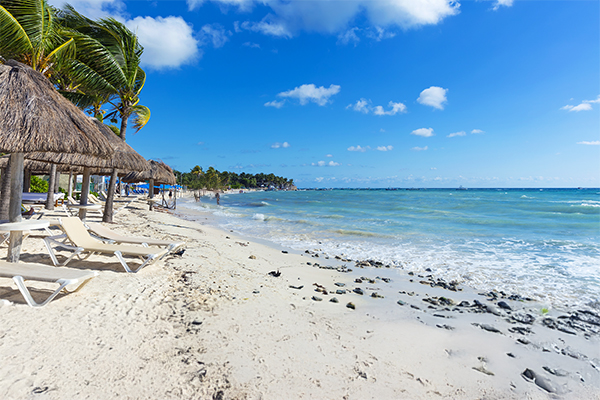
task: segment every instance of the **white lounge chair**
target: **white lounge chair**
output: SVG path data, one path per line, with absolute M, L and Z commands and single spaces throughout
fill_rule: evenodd
M 143 237 L 135 237 L 125 236 L 113 231 L 99 223 L 89 222 L 86 221 L 85 224 L 94 234 L 98 236 L 98 239 L 111 243 L 117 243 L 138 244 L 145 247 L 152 246 L 166 247 L 168 252 L 172 252 L 185 244 L 185 242 L 176 242 L 165 240 L 155 239 Z
M 58 268 L 41 264 L 29 263 L 11 263 L 4 261 L 0 261 L 0 277 L 9 278 L 13 279 L 28 305 L 32 307 L 43 307 L 56 297 L 63 289 L 68 292 L 75 292 L 79 290 L 93 278 L 99 274 L 95 271 L 66 268 Z M 41 303 L 35 302 L 25 284 L 25 280 L 47 282 L 54 282 L 59 284 L 59 288 L 54 291 L 46 300 Z M 65 288 L 69 285 L 78 285 L 75 289 L 70 291 Z
M 43 238 L 54 265 L 59 266 L 65 266 L 74 256 L 78 256 L 82 253 L 89 253 L 84 259 L 95 253 L 112 254 L 116 256 L 124 268 L 128 272 L 137 272 L 149 263 L 161 258 L 168 253 L 168 249 L 153 249 L 135 246 L 104 243 L 93 238 L 86 229 L 82 221 L 77 217 L 60 218 L 61 227 L 66 234 Z M 64 263 L 60 264 L 59 263 L 52 247 L 52 244 L 67 250 L 73 251 L 73 253 Z M 143 262 L 138 268 L 134 269 L 130 268 L 124 258 L 124 256 L 133 256 L 142 258 Z M 62 243 L 59 239 L 65 240 Z

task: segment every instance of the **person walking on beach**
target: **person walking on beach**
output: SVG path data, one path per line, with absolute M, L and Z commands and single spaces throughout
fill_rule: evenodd
M 217 204 L 218 205 L 220 205 L 220 194 L 217 192 L 215 196 Z

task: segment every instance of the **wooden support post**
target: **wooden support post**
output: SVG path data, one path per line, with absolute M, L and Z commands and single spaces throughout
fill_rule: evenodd
M 20 222 L 22 218 L 21 215 L 22 193 L 23 189 L 24 159 L 24 153 L 12 153 L 10 157 L 10 162 L 11 166 L 10 170 L 10 193 L 9 216 L 9 222 Z M 13 231 L 10 235 L 7 257 L 7 262 L 18 262 L 20 254 L 22 242 L 22 231 Z
M 48 190 L 45 208 L 48 210 L 54 210 L 54 191 L 56 176 L 56 168 L 57 168 L 56 164 L 50 164 L 49 181 Z
M 88 198 L 90 182 L 90 167 L 84 167 L 83 174 L 83 180 L 81 193 L 80 200 L 80 204 L 85 205 L 88 203 Z M 79 218 L 83 221 L 86 217 L 87 211 L 84 209 L 79 209 Z
M 154 195 L 154 179 L 150 179 L 149 182 L 149 198 L 152 199 L 153 199 Z M 149 202 L 149 210 L 152 211 L 153 209 L 153 201 Z
M 69 174 L 68 191 L 67 189 L 68 195 L 68 196 L 72 196 L 73 188 L 73 172 L 71 171 L 70 170 Z
M 31 180 L 31 170 L 28 169 L 24 171 L 24 175 L 23 192 L 30 192 Z
M 116 181 L 118 177 L 118 171 L 115 167 L 112 172 L 110 179 L 105 206 L 103 218 L 103 222 L 107 222 L 111 223 L 113 218 L 113 202 L 115 194 L 116 185 Z

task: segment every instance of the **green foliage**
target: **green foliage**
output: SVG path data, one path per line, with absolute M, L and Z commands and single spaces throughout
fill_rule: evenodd
M 41 178 L 37 177 L 39 176 L 32 175 L 31 177 L 30 192 L 39 193 L 47 193 L 48 191 L 48 182 L 47 182 Z
M 221 172 L 210 166 L 205 172 L 200 166 L 195 166 L 190 172 L 184 173 L 178 171 L 174 171 L 178 183 L 187 186 L 191 189 L 200 189 L 215 190 L 231 188 L 234 189 L 248 188 L 281 189 L 290 189 L 294 187 L 293 179 L 289 179 L 271 174 L 266 174 L 262 173 L 256 174 L 238 173 L 226 171 Z
M 547 308 L 542 308 L 541 310 L 541 314 L 544 315 L 549 313 L 549 309 Z

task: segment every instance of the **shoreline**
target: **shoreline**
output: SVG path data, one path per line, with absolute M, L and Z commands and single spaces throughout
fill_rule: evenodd
M 145 204 L 138 201 L 116 216 L 111 229 L 133 235 L 186 241 L 186 251 L 182 257 L 171 256 L 132 274 L 121 272 L 119 263 L 101 255 L 70 263 L 69 267 L 100 269 L 100 275 L 78 293 L 60 296 L 42 310 L 29 309 L 4 279 L 0 285 L 0 299 L 12 300 L 16 304 L 0 306 L 0 357 L 6 361 L 0 364 L 0 397 L 9 399 L 32 398 L 177 398 L 266 399 L 289 398 L 480 398 L 597 398 L 600 385 L 600 342 L 597 334 L 586 339 L 580 331 L 574 335 L 547 327 L 535 306 L 518 300 L 498 299 L 492 302 L 470 290 L 454 291 L 420 283 L 430 279 L 392 268 L 359 268 L 346 262 L 350 272 L 314 267 L 314 263 L 334 267 L 344 261 L 271 247 L 207 224 L 186 220 L 164 212 L 149 213 Z M 50 259 L 36 236 L 24 242 L 24 261 L 48 263 Z M 536 319 L 532 324 L 507 322 L 507 317 L 530 314 Z M 558 310 L 549 310 L 545 317 L 564 322 Z M 501 309 L 497 302 L 504 301 L 514 310 Z M 470 307 L 458 304 L 469 300 Z M 268 274 L 279 270 L 279 277 Z M 353 291 L 361 287 L 363 295 Z M 355 309 L 345 307 L 351 301 Z

